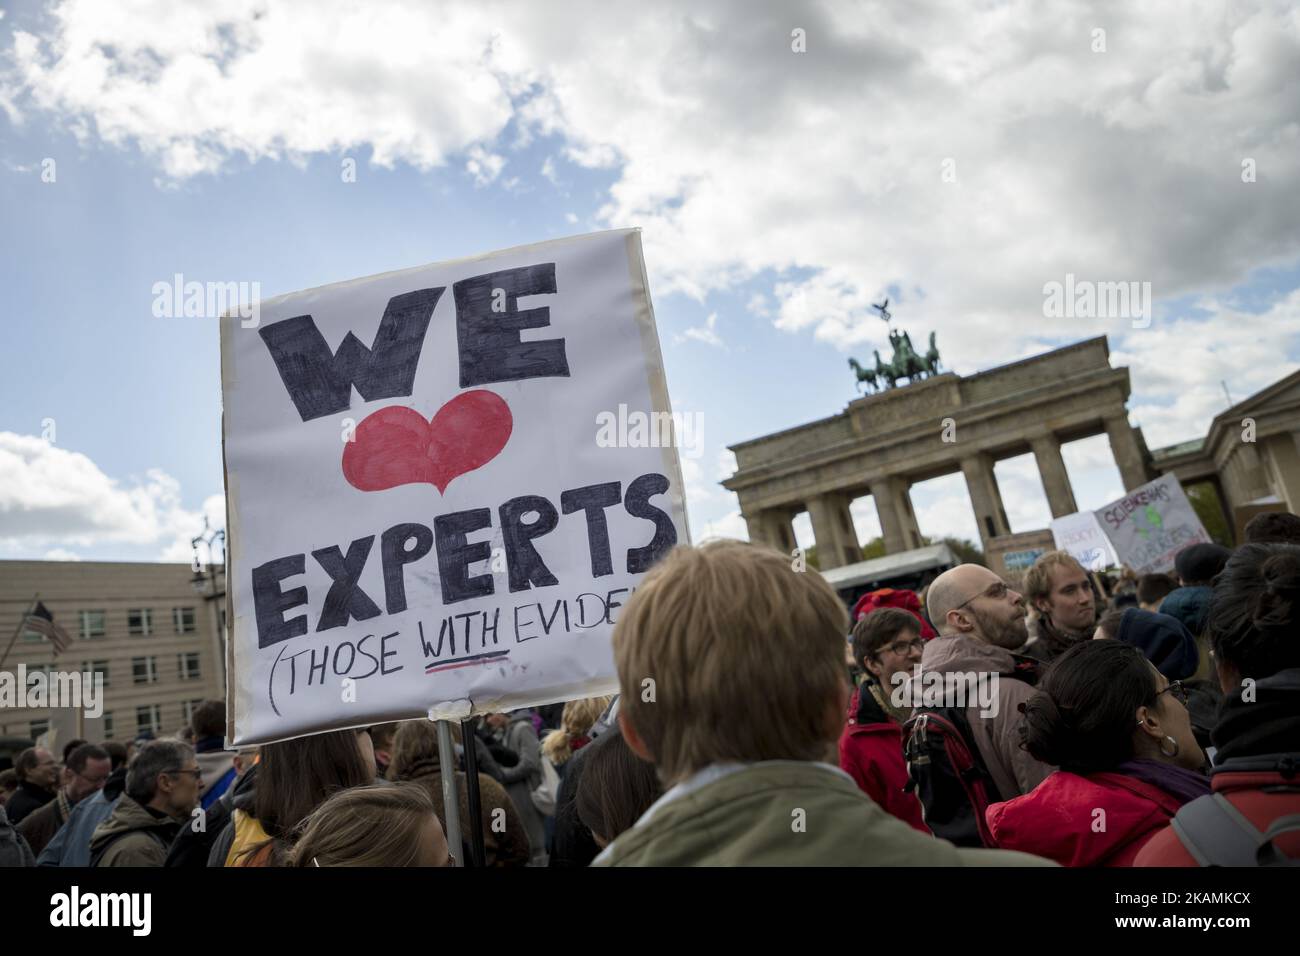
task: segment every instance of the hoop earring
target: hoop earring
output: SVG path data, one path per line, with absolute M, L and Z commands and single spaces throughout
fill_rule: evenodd
M 1160 753 L 1164 756 L 1168 758 L 1176 757 L 1179 753 L 1179 746 L 1177 740 L 1170 735 L 1167 735 L 1162 739 L 1167 740 L 1171 743 L 1173 748 L 1172 753 L 1166 752 L 1162 742 L 1159 747 Z

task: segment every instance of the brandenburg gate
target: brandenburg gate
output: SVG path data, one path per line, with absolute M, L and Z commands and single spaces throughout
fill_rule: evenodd
M 751 540 L 764 542 L 788 553 L 796 547 L 791 519 L 806 509 L 810 516 L 822 571 L 862 560 L 849 508 L 854 498 L 870 495 L 875 501 L 887 554 L 922 546 L 922 540 L 908 492 L 912 484 L 959 471 L 964 475 L 985 552 L 994 540 L 1011 532 L 994 472 L 995 461 L 1033 452 L 1053 518 L 1078 511 L 1060 449 L 1062 443 L 1106 433 L 1126 491 L 1157 477 L 1141 432 L 1129 424 L 1126 405 L 1130 392 L 1129 369 L 1112 367 L 1104 335 L 965 377 L 935 369 L 928 377 L 912 377 L 911 384 L 860 397 L 834 416 L 730 446 L 737 458 L 737 472 L 722 485 L 737 494 Z

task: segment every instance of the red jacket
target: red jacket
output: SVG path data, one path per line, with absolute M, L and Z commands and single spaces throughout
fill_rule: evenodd
M 861 790 L 886 811 L 925 834 L 931 834 L 923 819 L 921 802 L 913 792 L 903 792 L 910 780 L 903 755 L 902 727 L 883 713 L 873 700 L 868 701 L 867 711 L 860 710 L 859 691 L 854 691 L 849 706 L 847 722 L 839 742 L 840 765 L 856 782 Z
M 1065 771 L 1055 771 L 1029 793 L 988 807 L 985 815 L 997 848 L 1017 850 L 1045 857 L 1069 867 L 1131 866 L 1142 847 L 1171 820 L 1182 804 L 1177 798 L 1154 786 L 1127 775 L 1107 772 L 1083 776 Z M 1104 818 L 1095 812 L 1105 810 Z
M 1215 793 L 1220 793 L 1262 833 L 1279 817 L 1300 813 L 1300 781 L 1294 775 L 1288 779 L 1280 772 L 1219 772 L 1211 775 L 1211 785 Z M 1171 827 L 1165 827 L 1149 840 L 1138 855 L 1134 865 L 1161 867 L 1196 867 L 1197 863 Z M 1280 836 L 1275 845 L 1286 856 L 1300 859 L 1300 834 L 1291 833 Z M 1274 788 L 1271 793 L 1264 788 Z

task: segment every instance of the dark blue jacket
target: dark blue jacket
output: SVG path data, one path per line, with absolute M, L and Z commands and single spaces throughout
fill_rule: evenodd
M 97 826 L 111 814 L 125 787 L 126 767 L 118 767 L 110 776 L 101 790 L 77 803 L 72 809 L 68 819 L 42 851 L 35 864 L 41 867 L 90 867 L 90 840 Z

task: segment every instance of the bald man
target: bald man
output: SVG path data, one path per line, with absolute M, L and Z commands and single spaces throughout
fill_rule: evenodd
M 1004 801 L 1028 792 L 1056 768 L 1036 760 L 1020 747 L 1019 724 L 1022 718 L 1018 706 L 1032 695 L 1033 662 L 1012 653 L 1028 641 L 1023 597 L 988 568 L 967 563 L 943 573 L 931 584 L 926 598 L 927 612 L 939 635 L 924 648 L 921 672 L 999 674 L 995 713 L 983 717 L 978 702 L 966 707 L 966 718 L 980 755 Z

